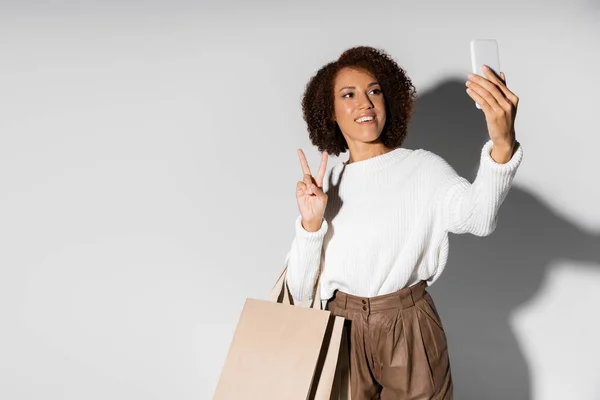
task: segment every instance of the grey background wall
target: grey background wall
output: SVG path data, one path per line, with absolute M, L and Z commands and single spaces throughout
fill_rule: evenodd
M 4 399 L 209 399 L 213 394 L 245 297 L 265 298 L 279 273 L 292 240 L 297 207 L 294 192 L 301 170 L 295 149 L 302 147 L 315 170 L 321 154 L 310 144 L 299 106 L 305 83 L 319 67 L 353 45 L 369 45 L 385 49 L 407 70 L 420 95 L 406 148 L 427 148 L 443 156 L 464 176 L 472 180 L 487 133 L 484 117 L 463 89 L 470 68 L 469 41 L 474 38 L 494 38 L 499 41 L 501 64 L 509 86 L 521 99 L 515 130 L 526 155 L 500 213 L 497 230 L 487 238 L 451 235 L 449 262 L 443 275 L 431 289 L 447 331 L 458 399 L 600 399 L 599 341 L 600 333 L 600 214 L 598 101 L 600 60 L 600 6 L 593 1 L 467 2 L 256 2 L 0 1 L 0 397 Z M 329 168 L 348 157 L 330 157 Z

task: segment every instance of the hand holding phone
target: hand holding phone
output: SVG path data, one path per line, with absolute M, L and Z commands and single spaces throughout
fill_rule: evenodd
M 487 78 L 484 72 L 481 68 L 483 64 L 484 64 L 491 68 L 494 73 L 501 79 L 498 44 L 495 39 L 475 39 L 470 41 L 470 48 L 472 69 L 472 73 L 476 74 L 487 79 Z M 476 103 L 476 108 L 481 109 L 480 105 Z

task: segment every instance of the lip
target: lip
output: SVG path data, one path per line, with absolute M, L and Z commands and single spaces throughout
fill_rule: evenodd
M 354 122 L 355 122 L 362 125 L 367 125 L 374 124 L 376 121 L 376 117 L 374 113 L 365 113 L 360 115 L 356 118 Z M 357 122 L 356 120 L 361 118 L 363 117 L 372 117 L 374 118 L 370 121 L 362 122 Z
M 370 125 L 375 124 L 376 120 L 374 118 L 373 120 L 364 122 L 358 122 L 354 121 L 357 123 L 361 125 Z

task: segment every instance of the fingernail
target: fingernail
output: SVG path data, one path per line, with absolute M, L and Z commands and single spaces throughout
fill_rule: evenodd
M 487 70 L 488 68 L 484 63 L 482 66 L 483 69 Z

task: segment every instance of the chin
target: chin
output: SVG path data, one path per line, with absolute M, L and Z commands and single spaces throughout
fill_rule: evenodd
M 380 134 L 366 133 L 363 134 L 358 136 L 359 137 L 361 141 L 368 143 L 378 142 L 380 137 Z
M 370 128 L 362 130 L 359 134 L 359 136 L 366 138 L 374 139 L 372 140 L 379 138 L 381 134 L 381 131 L 377 130 L 374 126 L 374 128 Z

